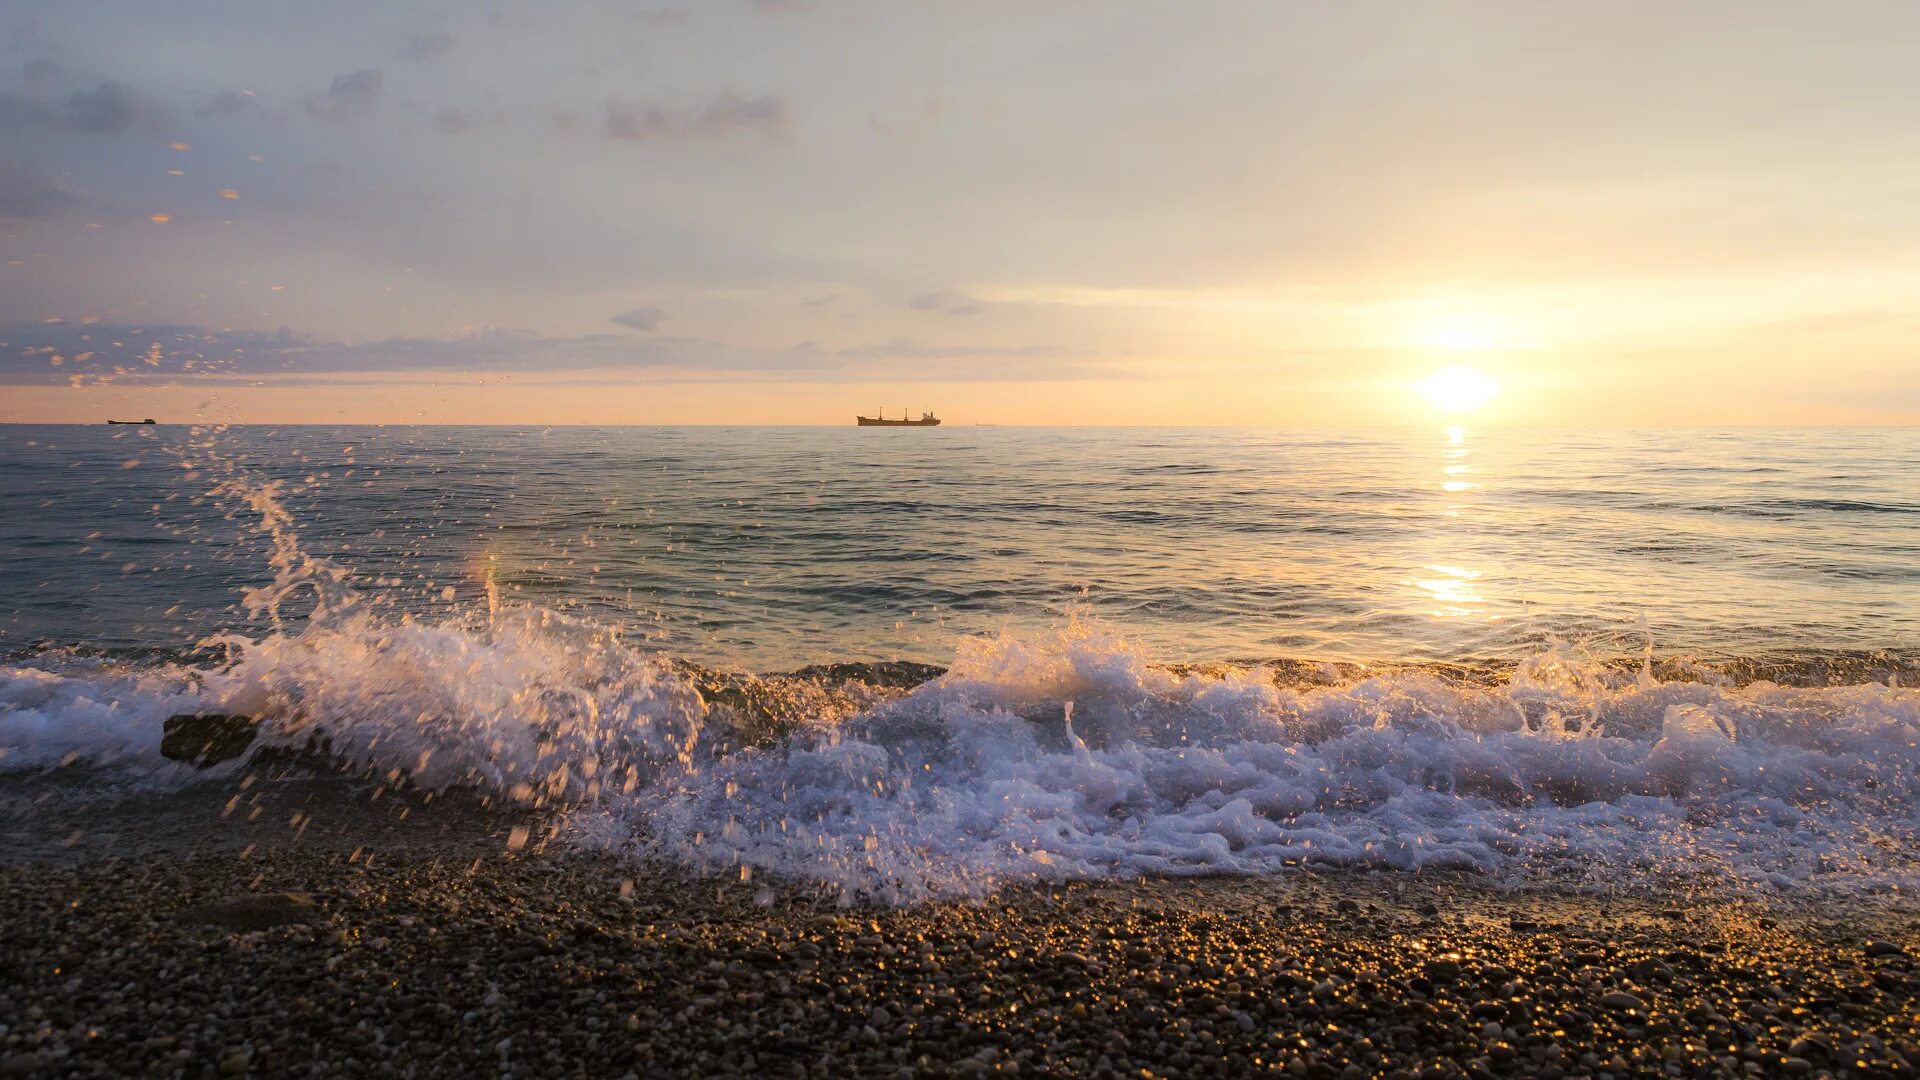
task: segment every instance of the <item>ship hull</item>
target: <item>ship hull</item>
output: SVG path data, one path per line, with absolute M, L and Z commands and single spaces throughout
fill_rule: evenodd
M 873 418 L 862 416 L 856 416 L 857 426 L 902 427 L 927 427 L 938 426 L 942 423 L 938 418 L 923 420 L 901 419 L 903 420 Z

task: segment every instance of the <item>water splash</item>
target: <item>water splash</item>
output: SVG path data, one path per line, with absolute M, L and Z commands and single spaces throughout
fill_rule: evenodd
M 291 597 L 305 590 L 311 590 L 315 603 L 309 617 L 318 624 L 358 603 L 360 595 L 349 586 L 350 571 L 327 559 L 311 556 L 302 549 L 293 521 L 282 500 L 284 485 L 279 481 L 257 481 L 237 475 L 214 486 L 210 494 L 217 499 L 235 500 L 251 509 L 259 518 L 253 527 L 270 540 L 269 564 L 274 573 L 272 582 L 243 594 L 244 608 L 256 618 L 265 613 L 277 633 L 283 629 L 281 606 Z
M 726 872 L 739 865 L 814 880 L 842 896 L 901 902 L 986 894 L 1007 883 L 1153 874 L 1265 873 L 1303 865 L 1465 869 L 1522 879 L 1545 875 L 1630 884 L 1677 873 L 1734 887 L 1787 882 L 1848 889 L 1911 887 L 1920 837 L 1920 693 L 1877 685 L 1815 689 L 1663 683 L 1573 663 L 1563 648 L 1520 667 L 1505 684 L 1474 688 L 1416 672 L 1381 675 L 1327 688 L 1282 686 L 1260 669 L 1215 676 L 1173 674 L 1098 628 L 1074 625 L 1042 639 L 1005 637 L 967 643 L 949 675 L 821 734 L 717 763 L 615 802 L 586 821 L 590 836 Z
M 265 632 L 222 635 L 202 644 L 218 658 L 134 663 L 49 660 L 0 669 L 0 770 L 50 770 L 80 760 L 144 786 L 190 783 L 196 774 L 158 756 L 161 721 L 180 712 L 253 716 L 264 746 L 318 746 L 352 766 L 431 788 L 471 787 L 513 804 L 550 807 L 576 842 L 738 875 L 760 871 L 812 882 L 839 898 L 899 902 L 987 894 L 1008 883 L 1154 874 L 1264 873 L 1311 865 L 1466 869 L 1520 881 L 1569 877 L 1624 887 L 1682 873 L 1720 888 L 1907 889 L 1920 882 L 1920 691 L 1875 683 L 1814 688 L 1655 676 L 1651 663 L 1623 672 L 1560 644 L 1481 684 L 1414 669 L 1303 683 L 1262 667 L 1176 671 L 1102 626 L 1075 620 L 1046 633 L 964 639 L 946 673 L 911 689 L 830 693 L 813 677 L 761 680 L 748 691 L 626 641 L 615 628 L 487 596 L 485 611 L 437 623 L 394 613 L 354 583 L 347 568 L 303 551 L 278 487 L 225 481 L 216 491 L 257 514 L 275 579 L 246 597 Z M 743 739 L 741 715 L 756 709 L 779 720 Z M 296 622 L 281 607 L 310 591 L 314 610 Z

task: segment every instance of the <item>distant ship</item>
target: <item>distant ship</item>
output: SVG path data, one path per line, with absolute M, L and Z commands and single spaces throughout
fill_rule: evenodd
M 126 421 L 109 419 L 105 422 L 109 425 L 155 425 L 156 421 L 152 417 L 137 421 Z
M 896 419 L 885 418 L 883 408 L 879 417 L 856 416 L 857 426 L 883 426 L 890 427 L 913 426 L 939 426 L 942 422 L 930 411 L 925 411 L 919 419 L 908 419 L 904 409 L 902 418 Z

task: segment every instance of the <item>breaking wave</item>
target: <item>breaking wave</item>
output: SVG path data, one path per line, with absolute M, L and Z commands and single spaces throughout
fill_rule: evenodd
M 1878 891 L 1913 888 L 1920 842 L 1920 692 L 1888 681 L 1802 688 L 1598 664 L 1563 644 L 1482 682 L 1416 669 L 1307 676 L 1260 667 L 1185 672 L 1159 664 L 1106 627 L 1075 620 L 1044 634 L 966 639 L 944 673 L 841 667 L 772 678 L 714 674 L 633 645 L 605 625 L 493 601 L 463 622 L 434 623 L 396 614 L 353 590 L 340 566 L 301 553 L 270 489 L 246 495 L 274 540 L 275 583 L 248 598 L 273 629 L 209 639 L 195 658 L 129 661 L 47 654 L 0 668 L 0 772 L 48 772 L 81 762 L 138 790 L 188 784 L 210 774 L 162 756 L 170 716 L 248 717 L 257 747 L 321 749 L 334 760 L 428 788 L 475 787 L 505 802 L 551 808 L 575 842 L 747 878 L 760 874 L 806 881 L 845 898 L 897 902 L 985 895 L 1008 883 L 1149 875 L 1258 874 L 1302 866 L 1469 870 L 1519 882 L 1563 877 L 1624 887 L 1681 877 L 1711 887 Z M 297 627 L 281 624 L 279 606 L 310 590 L 315 612 Z M 210 771 L 219 776 L 248 767 L 238 757 Z

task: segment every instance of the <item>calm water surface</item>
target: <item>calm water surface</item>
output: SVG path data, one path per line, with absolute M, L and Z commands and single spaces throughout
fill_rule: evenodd
M 226 429 L 12 426 L 0 430 L 0 646 L 16 653 L 45 643 L 176 648 L 248 620 L 236 597 L 272 578 L 265 545 L 245 508 L 206 493 L 228 474 L 281 481 L 301 549 L 344 565 L 358 590 L 437 619 L 499 603 L 531 603 L 618 624 L 678 655 L 761 671 L 850 658 L 948 661 L 958 636 L 1090 616 L 1166 660 L 1470 661 L 1521 657 L 1557 635 L 1609 656 L 1655 650 L 1710 659 L 1909 649 L 1920 644 L 1920 433 L 1912 430 L 1540 431 L 1416 430 L 1357 433 L 1196 429 L 278 427 Z

